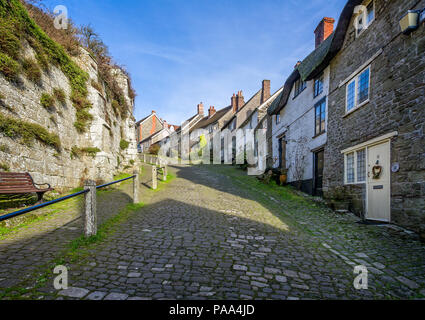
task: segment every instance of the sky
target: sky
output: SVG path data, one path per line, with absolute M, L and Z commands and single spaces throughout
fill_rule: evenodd
M 179 125 L 197 112 L 197 104 L 203 102 L 206 113 L 210 105 L 220 109 L 229 105 L 231 96 L 241 89 L 246 101 L 259 90 L 263 79 L 271 80 L 272 93 L 281 87 L 297 62 L 307 56 L 314 48 L 314 30 L 323 17 L 334 17 L 337 21 L 346 0 L 138 0 L 84 0 L 44 0 L 45 5 L 51 9 L 58 5 L 66 5 L 69 17 L 78 25 L 90 25 L 101 35 L 116 63 L 127 67 L 138 95 L 135 104 L 136 121 L 150 114 L 152 110 L 169 123 Z

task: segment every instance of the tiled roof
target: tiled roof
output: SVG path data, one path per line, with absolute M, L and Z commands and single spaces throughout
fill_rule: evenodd
M 221 109 L 218 111 L 210 118 L 207 116 L 205 117 L 194 126 L 190 131 L 194 131 L 192 130 L 203 128 L 217 121 L 227 113 L 231 108 L 231 106 L 228 106 L 228 107 Z
M 251 105 L 256 97 L 260 97 L 262 92 L 262 89 L 261 89 L 253 95 L 249 100 L 249 101 L 244 104 L 229 120 L 225 123 L 221 130 L 225 129 L 233 120 L 235 118 L 236 118 L 239 113 L 246 107 L 251 106 Z

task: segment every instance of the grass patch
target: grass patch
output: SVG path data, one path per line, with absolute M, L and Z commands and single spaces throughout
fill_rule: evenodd
M 22 67 L 25 75 L 27 79 L 33 82 L 33 83 L 40 84 L 42 76 L 42 73 L 40 68 L 36 61 L 33 59 L 24 59 L 22 62 Z
M 9 165 L 5 163 L 0 163 L 0 170 L 2 170 L 6 172 L 8 172 L 10 169 Z
M 0 152 L 9 153 L 10 151 L 9 147 L 6 145 L 2 144 L 1 146 L 0 144 Z
M 54 108 L 55 103 L 55 99 L 47 93 L 43 93 L 40 100 L 40 104 L 45 108 L 47 109 L 51 109 Z
M 20 73 L 20 65 L 14 60 L 7 55 L 1 52 L 0 53 L 0 71 L 8 81 L 17 81 L 18 78 Z
M 51 133 L 41 126 L 37 124 L 26 122 L 19 119 L 14 118 L 6 116 L 0 113 L 0 130 L 4 135 L 8 137 L 13 138 L 21 137 L 21 143 L 22 143 L 28 146 L 31 146 L 34 140 L 37 140 L 48 146 L 55 148 L 59 153 L 61 148 L 61 143 L 58 135 Z
M 66 95 L 63 89 L 59 88 L 54 88 L 53 91 L 53 95 L 56 101 L 60 102 L 61 104 L 65 104 L 66 102 Z

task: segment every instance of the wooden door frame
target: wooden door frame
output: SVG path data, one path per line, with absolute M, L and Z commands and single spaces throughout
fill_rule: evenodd
M 391 223 L 391 139 L 380 141 L 366 146 L 366 164 L 368 168 L 369 162 L 369 149 L 382 144 L 387 144 L 388 146 L 388 156 L 389 174 L 388 181 L 389 195 L 388 199 L 389 209 L 389 213 L 388 220 L 376 219 L 371 219 L 368 217 L 369 203 L 369 177 L 367 173 L 365 188 L 366 186 L 366 190 L 365 213 L 365 220 L 369 220 L 385 222 Z

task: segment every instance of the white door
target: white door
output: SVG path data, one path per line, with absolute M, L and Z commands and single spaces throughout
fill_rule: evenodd
M 370 147 L 368 147 L 368 162 L 367 193 L 367 219 L 390 222 L 390 146 L 389 141 L 381 144 Z

